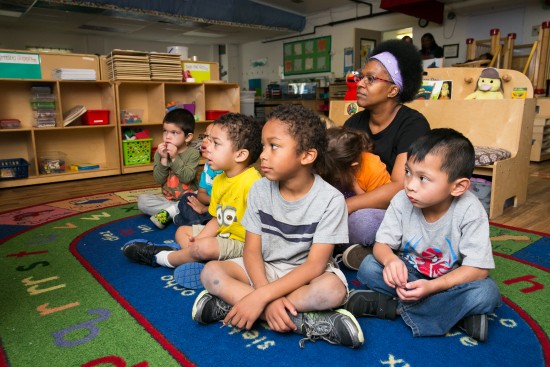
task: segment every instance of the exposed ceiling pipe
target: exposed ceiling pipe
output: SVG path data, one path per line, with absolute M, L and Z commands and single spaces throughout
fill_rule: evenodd
M 327 23 L 319 25 L 315 25 L 312 32 L 303 33 L 296 35 L 267 40 L 262 41 L 262 43 L 268 43 L 286 40 L 300 37 L 312 35 L 316 34 L 317 27 L 318 28 L 329 26 L 333 26 L 350 22 L 374 17 L 388 14 L 393 13 L 389 11 L 385 11 L 377 13 L 373 13 L 373 8 L 372 4 L 368 3 L 358 0 L 350 0 L 350 1 L 363 4 L 364 5 L 368 5 L 370 9 L 370 13 L 368 15 L 358 16 L 337 21 Z

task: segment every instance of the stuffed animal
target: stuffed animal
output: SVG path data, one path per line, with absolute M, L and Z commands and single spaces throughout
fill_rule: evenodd
M 492 67 L 483 69 L 477 82 L 474 92 L 466 97 L 467 100 L 472 99 L 503 99 L 503 93 L 502 80 L 499 73 L 497 69 Z
M 359 72 L 357 71 L 350 71 L 346 76 L 346 80 L 347 90 L 344 97 L 344 100 L 356 100 L 357 98 L 357 82 L 360 78 L 361 76 Z

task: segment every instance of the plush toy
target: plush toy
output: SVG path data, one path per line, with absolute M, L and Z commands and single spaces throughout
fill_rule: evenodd
M 347 90 L 344 97 L 344 100 L 356 100 L 357 98 L 357 82 L 360 78 L 360 73 L 356 71 L 350 71 L 346 76 L 346 80 Z
M 472 99 L 503 99 L 503 93 L 502 80 L 498 71 L 496 68 L 484 68 L 476 84 L 474 92 L 466 97 L 467 100 Z

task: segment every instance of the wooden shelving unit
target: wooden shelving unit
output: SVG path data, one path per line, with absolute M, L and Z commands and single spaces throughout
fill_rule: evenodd
M 0 188 L 20 186 L 106 176 L 120 174 L 121 170 L 120 157 L 117 147 L 119 141 L 117 124 L 114 85 L 107 81 L 83 81 L 0 79 L 0 117 L 17 119 L 21 120 L 21 129 L 0 129 L 0 159 L 23 158 L 29 163 L 27 178 L 7 179 L 0 179 Z M 55 106 L 56 112 L 55 127 L 42 128 L 34 127 L 34 116 L 31 102 L 33 86 L 49 86 L 55 97 Z M 83 105 L 89 110 L 110 110 L 108 125 L 80 125 L 76 122 L 68 126 L 63 126 L 63 113 L 76 105 Z M 39 172 L 39 161 L 43 154 L 59 150 L 67 155 L 67 171 L 63 173 L 44 174 Z M 72 163 L 92 163 L 101 165 L 98 170 L 71 172 L 68 167 Z
M 550 98 L 546 97 L 536 98 L 537 102 L 537 108 L 534 122 L 533 135 L 530 160 L 534 162 L 541 162 L 550 159 Z
M 116 110 L 138 109 L 143 110 L 142 116 L 142 123 L 136 124 L 123 124 L 118 113 L 117 117 L 120 139 L 118 143 L 120 156 L 123 157 L 122 137 L 126 130 L 139 128 L 148 130 L 152 140 L 152 148 L 156 147 L 162 140 L 162 121 L 165 114 L 166 104 L 172 102 L 189 104 L 195 103 L 195 114 L 198 118 L 195 131 L 195 141 L 205 130 L 207 125 L 212 120 L 206 120 L 206 110 L 224 110 L 232 112 L 240 112 L 240 91 L 239 84 L 215 82 L 193 83 L 138 81 L 115 81 L 115 92 L 117 100 Z M 149 171 L 153 168 L 152 163 L 126 166 L 121 159 L 121 173 L 125 174 L 130 173 Z

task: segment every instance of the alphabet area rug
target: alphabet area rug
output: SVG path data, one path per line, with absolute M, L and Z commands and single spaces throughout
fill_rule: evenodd
M 364 317 L 359 320 L 365 336 L 365 346 L 355 350 L 322 342 L 306 342 L 304 350 L 299 348 L 300 335 L 274 333 L 260 321 L 249 331 L 215 325 L 200 325 L 191 320 L 191 307 L 199 291 L 185 289 L 176 285 L 170 269 L 149 267 L 129 262 L 120 251 L 122 245 L 133 238 L 144 238 L 159 243 L 173 243 L 174 225 L 160 231 L 138 210 L 135 201 L 140 193 L 157 189 L 141 189 L 95 195 L 48 203 L 0 214 L 0 366 L 191 366 L 241 366 L 246 365 L 289 366 L 311 365 L 315 366 L 356 365 L 401 367 L 410 366 L 547 366 L 550 362 L 550 345 L 548 335 L 550 328 L 549 295 L 550 241 L 548 235 L 492 225 L 491 233 L 497 267 L 491 274 L 499 285 L 505 302 L 489 319 L 489 337 L 486 343 L 478 343 L 456 328 L 443 337 L 413 338 L 410 329 L 399 319 L 392 321 Z M 345 273 L 352 288 L 359 286 L 353 271 Z

